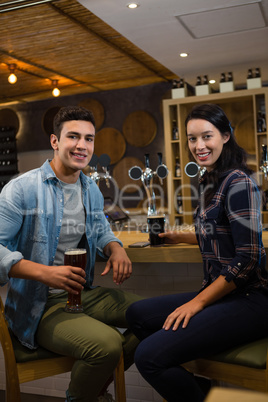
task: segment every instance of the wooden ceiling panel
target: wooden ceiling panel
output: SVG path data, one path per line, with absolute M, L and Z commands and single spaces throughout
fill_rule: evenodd
M 56 0 L 51 2 L 1 13 L 0 36 L 0 104 L 10 101 L 36 99 L 43 99 L 51 96 L 51 80 L 57 80 L 63 96 L 72 93 L 87 92 L 116 89 L 172 80 L 176 76 L 142 51 L 97 17 L 75 0 Z M 17 66 L 16 74 L 18 78 L 17 83 L 12 85 L 6 81 L 9 74 L 8 65 L 14 62 Z M 3 1 L 0 0 L 0 12 Z

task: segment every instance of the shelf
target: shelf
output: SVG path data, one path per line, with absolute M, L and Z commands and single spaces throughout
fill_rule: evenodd
M 255 172 L 258 183 L 263 190 L 268 190 L 268 180 L 265 179 L 259 168 L 262 163 L 262 144 L 268 144 L 268 132 L 257 132 L 257 118 L 259 111 L 265 116 L 267 123 L 268 95 L 268 88 L 259 88 L 249 90 L 241 90 L 225 93 L 217 93 L 201 96 L 191 96 L 183 98 L 173 99 L 167 99 L 163 101 L 166 163 L 170 173 L 167 183 L 168 201 L 169 219 L 172 226 L 177 219 L 182 224 L 192 224 L 192 220 L 193 203 L 197 201 L 192 199 L 194 192 L 191 192 L 191 186 L 197 188 L 198 184 L 197 178 L 191 179 L 185 174 L 184 169 L 185 165 L 189 162 L 188 153 L 185 147 L 186 142 L 185 127 L 185 120 L 194 105 L 202 103 L 216 103 L 224 110 L 232 125 L 238 144 L 244 148 L 248 154 L 248 163 Z M 179 193 L 182 193 L 183 208 L 184 214 L 177 214 L 174 196 L 179 187 Z M 180 159 L 181 177 L 175 177 L 174 173 L 175 169 L 175 160 L 176 156 Z M 178 127 L 179 140 L 172 140 L 172 127 Z M 268 210 L 264 214 L 268 221 Z

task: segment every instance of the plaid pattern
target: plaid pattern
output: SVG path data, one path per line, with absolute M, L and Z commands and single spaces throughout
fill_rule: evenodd
M 224 173 L 220 178 L 220 185 L 209 205 L 204 208 L 203 195 L 206 188 L 206 174 L 202 179 L 199 186 L 200 194 L 199 204 L 195 212 L 195 229 L 203 260 L 204 276 L 203 287 L 205 287 L 215 280 L 219 275 L 223 275 L 229 283 L 233 279 L 237 287 L 250 288 L 262 288 L 268 292 L 268 275 L 265 267 L 266 261 L 265 251 L 262 242 L 261 214 L 260 210 L 261 198 L 258 187 L 254 181 L 242 171 L 238 170 L 233 170 Z

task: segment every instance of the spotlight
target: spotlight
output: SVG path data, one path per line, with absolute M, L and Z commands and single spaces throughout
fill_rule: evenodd
M 58 80 L 52 80 L 52 85 L 53 87 L 52 94 L 54 97 L 58 97 L 60 94 L 60 90 L 58 88 Z
M 10 73 L 9 77 L 8 78 L 8 82 L 11 84 L 15 84 L 17 81 L 17 77 L 14 72 L 17 66 L 15 65 L 17 64 L 9 64 L 8 66 Z

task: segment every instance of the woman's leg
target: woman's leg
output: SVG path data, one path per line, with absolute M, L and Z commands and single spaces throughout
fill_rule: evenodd
M 266 336 L 268 328 L 268 319 L 264 313 L 268 307 L 268 297 L 260 293 L 254 291 L 233 295 L 229 295 L 220 301 L 206 308 L 192 318 L 185 330 L 180 326 L 177 331 L 161 329 L 164 321 L 163 312 L 167 311 L 167 315 L 177 307 L 189 299 L 189 294 L 165 296 L 159 298 L 146 300 L 136 303 L 130 307 L 127 313 L 127 318 L 131 327 L 138 337 L 143 340 L 137 348 L 135 358 L 136 365 L 143 376 L 168 402 L 195 402 L 202 401 L 204 396 L 195 381 L 193 375 L 184 370 L 180 365 L 187 361 L 217 353 L 238 345 Z

